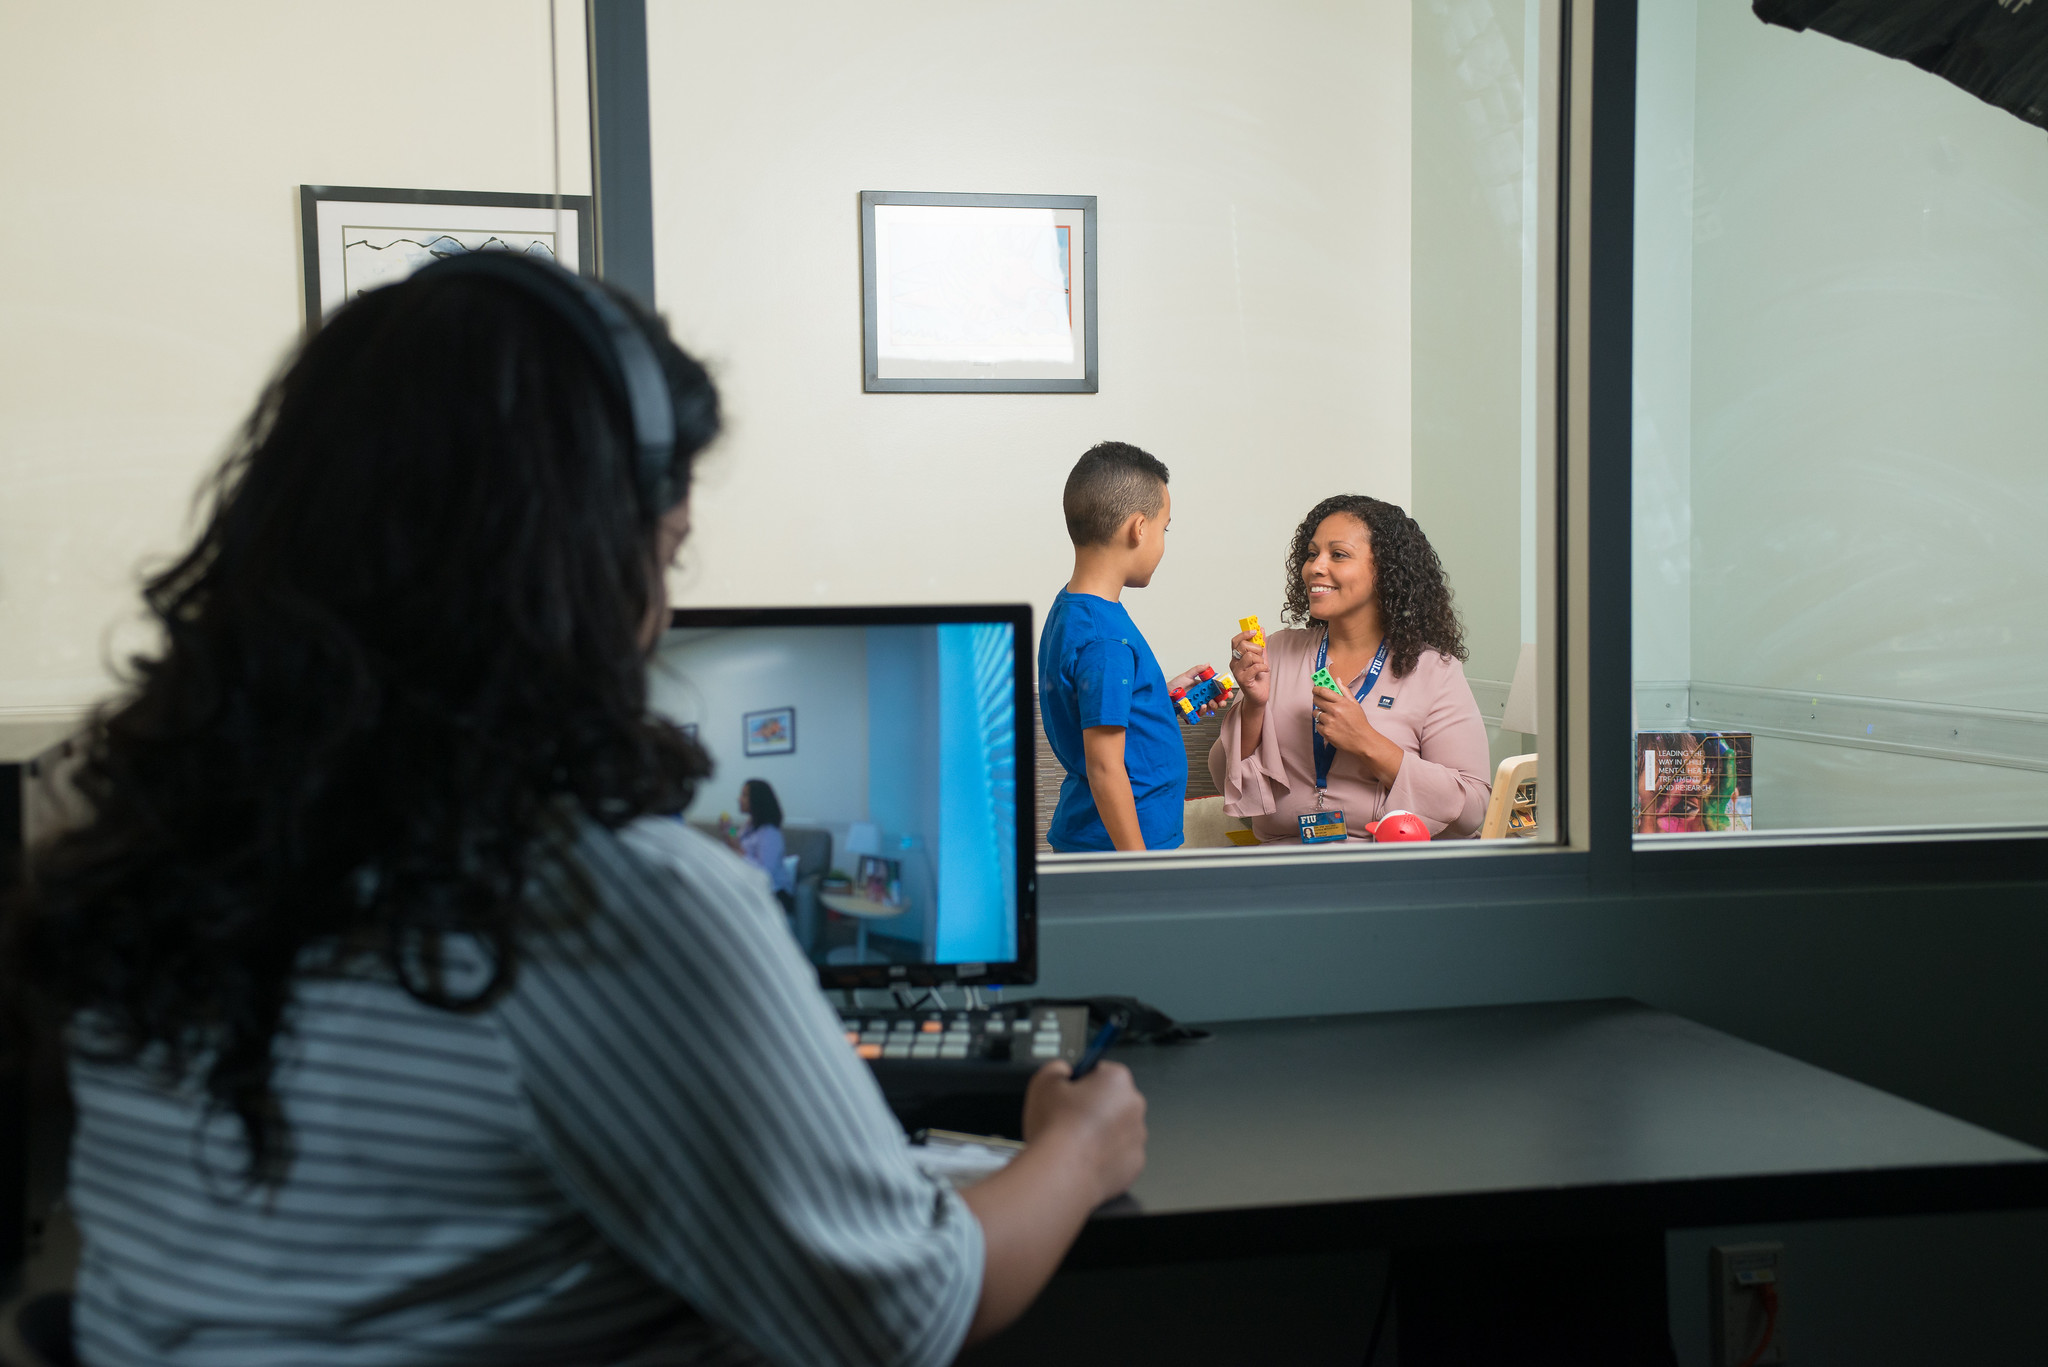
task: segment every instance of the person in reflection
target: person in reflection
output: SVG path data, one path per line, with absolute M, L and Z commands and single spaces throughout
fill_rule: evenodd
M 1490 788 L 1488 747 L 1483 720 L 1461 667 L 1468 654 L 1440 559 L 1417 523 L 1398 506 L 1363 495 L 1337 495 L 1311 508 L 1294 535 L 1287 563 L 1285 630 L 1270 633 L 1262 648 L 1248 631 L 1233 638 L 1231 652 L 1243 699 L 1227 715 L 1208 761 L 1228 814 L 1248 820 L 1262 843 L 1299 842 L 1303 813 L 1341 810 L 1351 839 L 1365 839 L 1364 826 L 1393 811 L 1411 811 L 1426 821 L 1434 838 L 1472 836 L 1482 823 Z M 1311 678 L 1325 666 L 1342 690 L 1315 687 Z
M 785 842 L 782 830 L 783 816 L 779 801 L 771 785 L 763 779 L 749 779 L 742 786 L 738 799 L 741 813 L 749 819 L 737 836 L 727 838 L 728 845 L 768 877 L 773 894 L 787 916 L 794 914 L 794 874 L 784 865 Z

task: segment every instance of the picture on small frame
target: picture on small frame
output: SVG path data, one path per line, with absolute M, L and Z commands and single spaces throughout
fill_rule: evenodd
M 575 272 L 591 273 L 591 200 L 585 196 L 531 194 L 300 185 L 300 211 L 303 259 L 305 328 L 310 335 L 340 305 L 366 291 L 401 279 L 442 257 L 483 250 L 509 251 L 556 261 Z
M 866 392 L 1098 392 L 1096 296 L 1096 196 L 865 191 L 860 194 L 863 274 L 864 388 Z
M 795 711 L 793 706 L 746 713 L 743 718 L 743 754 L 749 757 L 793 754 L 796 744 Z
M 859 860 L 854 886 L 855 893 L 869 901 L 889 905 L 903 905 L 903 893 L 900 861 L 874 856 L 862 855 Z

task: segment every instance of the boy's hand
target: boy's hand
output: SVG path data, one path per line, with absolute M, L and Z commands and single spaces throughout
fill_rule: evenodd
M 1262 707 L 1268 702 L 1270 693 L 1270 670 L 1265 647 L 1255 644 L 1255 635 L 1250 632 L 1242 632 L 1232 638 L 1231 647 L 1233 666 L 1231 673 L 1248 700 Z
M 1205 662 L 1192 667 L 1168 680 L 1168 691 L 1191 689 L 1197 681 L 1197 677 L 1203 669 L 1213 669 L 1213 666 Z M 1197 708 L 1197 717 L 1204 718 L 1218 714 L 1226 708 L 1213 700 Z

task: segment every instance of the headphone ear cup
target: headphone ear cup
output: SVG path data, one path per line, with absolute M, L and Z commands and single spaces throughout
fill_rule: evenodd
M 600 286 L 554 263 L 500 251 L 480 251 L 444 258 L 414 274 L 413 279 L 460 274 L 487 276 L 509 285 L 549 310 L 580 339 L 627 410 L 632 431 L 634 484 L 645 505 L 657 516 L 677 502 L 673 465 L 677 439 L 676 415 L 668 381 L 650 338 L 624 307 Z

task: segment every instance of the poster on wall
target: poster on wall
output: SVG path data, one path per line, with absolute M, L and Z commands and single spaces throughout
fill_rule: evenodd
M 863 274 L 864 389 L 868 392 L 1098 392 L 1096 308 L 1096 197 L 865 191 L 860 194 Z
M 746 713 L 743 718 L 743 753 L 749 757 L 793 754 L 796 745 L 794 706 Z
M 310 334 L 338 306 L 369 289 L 398 281 L 442 257 L 482 250 L 512 251 L 557 262 L 580 273 L 590 274 L 590 197 L 531 194 L 300 185 L 305 327 Z
M 1637 780 L 1634 805 L 1635 826 L 1638 834 L 1745 831 L 1753 830 L 1753 733 L 1729 731 L 1637 732 Z

